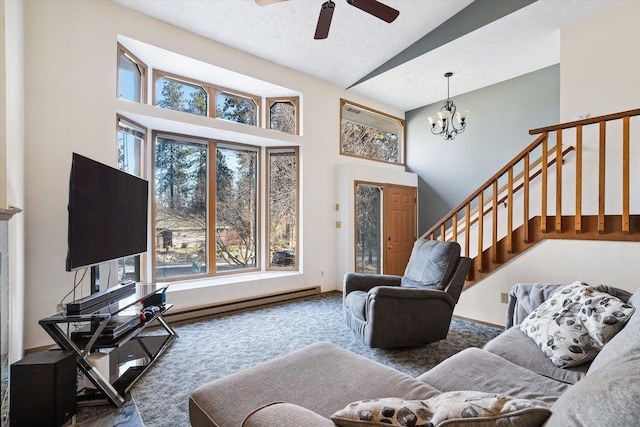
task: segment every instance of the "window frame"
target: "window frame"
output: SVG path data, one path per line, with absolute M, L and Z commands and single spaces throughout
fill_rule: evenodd
M 265 271 L 300 271 L 300 183 L 300 152 L 299 147 L 284 147 L 267 147 L 265 155 L 266 161 L 265 174 L 266 172 L 265 183 L 265 199 L 266 197 L 265 208 L 266 218 L 265 222 L 266 234 L 264 247 L 265 261 Z M 282 152 L 293 152 L 296 160 L 296 195 L 295 193 L 296 201 L 295 207 L 296 211 L 295 218 L 296 223 L 295 240 L 296 261 L 294 267 L 279 267 L 271 266 L 271 237 L 270 198 L 271 166 L 270 159 L 271 153 L 280 153 Z
M 151 248 L 151 271 L 152 281 L 161 280 L 167 282 L 173 282 L 202 279 L 202 278 L 226 276 L 261 271 L 264 260 L 262 239 L 263 217 L 262 189 L 265 176 L 262 165 L 262 154 L 265 147 L 205 138 L 195 136 L 157 130 L 152 130 L 152 138 L 150 159 L 152 175 L 150 180 L 151 210 L 150 226 L 152 235 Z M 200 145 L 207 148 L 207 197 L 206 220 L 207 254 L 206 259 L 207 271 L 199 274 L 157 278 L 157 256 L 156 233 L 157 227 L 155 146 L 159 138 L 174 139 L 189 144 Z M 255 266 L 227 271 L 217 271 L 215 260 L 217 255 L 216 237 L 217 207 L 216 197 L 217 193 L 216 182 L 216 152 L 219 148 L 224 148 L 241 151 L 251 151 L 256 153 L 256 202 L 255 253 Z M 299 191 L 299 175 L 297 175 L 297 191 Z
M 340 154 L 341 155 L 364 159 L 373 161 L 402 166 L 406 166 L 406 125 L 405 120 L 383 112 L 340 98 L 340 123 L 339 121 L 340 132 L 339 140 Z M 344 151 L 343 146 L 342 134 L 343 112 L 343 107 L 346 105 L 350 106 L 354 108 L 370 114 L 377 115 L 390 120 L 397 121 L 400 127 L 400 131 L 398 135 L 399 140 L 398 145 L 399 157 L 398 161 L 391 161 L 368 156 L 353 154 Z M 366 126 L 364 123 L 359 123 Z
M 291 135 L 300 135 L 300 125 L 299 102 L 299 96 L 292 96 L 290 97 L 269 97 L 265 99 L 266 107 L 266 121 L 265 125 L 268 129 L 278 131 L 284 133 L 288 132 L 283 132 L 276 129 L 271 128 L 271 108 L 274 104 L 282 102 L 289 102 L 294 105 L 295 111 L 295 132 Z
M 131 102 L 137 102 L 120 97 L 119 91 L 120 87 L 120 57 L 125 56 L 135 64 L 140 72 L 140 104 L 147 104 L 147 80 L 148 66 L 119 42 L 117 44 L 117 65 L 116 88 L 116 98 L 125 100 Z
M 256 151 L 256 212 L 255 249 L 256 265 L 255 267 L 225 271 L 214 271 L 212 276 L 221 276 L 234 275 L 252 272 L 262 271 L 263 259 L 263 245 L 261 241 L 262 235 L 262 217 L 263 205 L 262 200 L 263 176 L 264 176 L 262 164 L 262 147 L 253 145 L 229 142 L 220 140 L 214 142 L 213 150 L 217 151 L 219 147 L 241 151 Z M 214 164 L 214 169 L 209 171 L 210 174 L 210 182 L 213 178 L 213 194 L 210 187 L 209 197 L 214 199 L 210 201 L 214 211 L 216 211 L 214 215 L 208 215 L 208 220 L 213 222 L 212 226 L 216 229 L 217 223 L 217 189 L 215 180 L 217 171 Z M 215 239 L 210 239 L 210 254 L 217 257 L 217 248 Z M 215 161 L 215 155 L 213 159 L 210 158 L 210 164 Z M 214 177 L 211 177 L 212 172 Z
M 262 98 L 256 95 L 224 87 L 179 75 L 161 70 L 154 70 L 153 75 L 153 80 L 152 84 L 153 90 L 152 105 L 162 108 L 158 106 L 158 102 L 157 83 L 159 79 L 165 78 L 177 81 L 189 85 L 201 86 L 207 94 L 207 116 L 202 116 L 187 112 L 186 113 L 201 117 L 208 117 L 253 127 L 261 127 L 262 119 Z M 253 100 L 256 104 L 256 125 L 250 125 L 240 122 L 231 121 L 217 116 L 217 110 L 216 105 L 217 97 L 219 93 L 224 93 Z M 180 110 L 168 110 L 174 111 L 185 112 Z
M 120 114 L 116 114 L 116 156 L 118 167 L 121 170 L 119 166 L 119 145 L 118 136 L 123 125 L 143 134 L 143 136 L 139 137 L 141 146 L 139 152 L 140 157 L 138 166 L 140 172 L 138 176 L 141 178 L 146 179 L 147 173 L 146 162 L 147 164 L 147 138 L 149 134 L 147 128 L 135 122 Z M 146 282 L 147 274 L 147 252 L 130 257 L 121 258 L 117 260 L 117 265 L 129 258 L 134 258 L 136 267 L 136 281 L 141 282 Z M 149 244 L 149 239 L 146 240 Z

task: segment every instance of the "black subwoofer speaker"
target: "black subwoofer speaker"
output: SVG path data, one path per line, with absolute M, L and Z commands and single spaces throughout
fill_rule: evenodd
M 10 372 L 10 407 L 9 418 L 11 427 L 35 427 L 62 426 L 76 411 L 76 353 L 69 351 L 58 351 L 54 350 L 29 354 L 23 359 L 11 365 Z

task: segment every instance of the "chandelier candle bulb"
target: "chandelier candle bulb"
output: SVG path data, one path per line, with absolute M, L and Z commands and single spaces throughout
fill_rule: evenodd
M 448 120 L 450 116 L 450 111 L 445 110 L 438 112 L 438 114 L 439 118 L 443 121 Z

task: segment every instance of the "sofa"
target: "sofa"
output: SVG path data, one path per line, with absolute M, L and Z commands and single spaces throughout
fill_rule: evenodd
M 446 426 L 532 426 L 559 427 L 584 426 L 640 426 L 640 316 L 634 309 L 640 306 L 640 290 L 632 294 L 610 287 L 594 288 L 578 282 L 571 285 L 517 284 L 509 295 L 507 329 L 482 348 L 468 348 L 415 378 L 325 342 L 316 343 L 287 355 L 200 386 L 189 395 L 190 424 L 195 427 L 276 427 L 310 426 L 329 427 L 382 426 L 397 422 L 401 425 Z M 586 345 L 579 355 L 585 361 L 575 361 L 556 354 L 558 348 L 572 340 L 557 333 L 545 337 L 541 346 L 530 336 L 540 329 L 536 323 L 555 310 L 551 325 L 578 329 L 575 320 L 579 310 L 608 325 L 619 323 L 617 333 L 606 338 L 598 334 L 594 340 L 574 340 L 577 345 Z M 402 419 L 403 410 L 412 405 L 423 405 L 415 413 L 428 411 L 429 422 Z M 599 305 L 578 307 L 580 299 L 590 305 L 595 300 L 580 285 L 599 295 Z M 601 337 L 605 343 L 598 352 L 593 351 Z M 486 401 L 495 406 L 487 407 L 474 403 Z M 576 352 L 576 345 L 567 345 L 572 352 Z M 577 298 L 570 292 L 581 292 Z M 437 416 L 442 421 L 432 422 Z

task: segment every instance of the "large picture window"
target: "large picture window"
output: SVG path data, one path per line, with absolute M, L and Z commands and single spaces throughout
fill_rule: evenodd
M 154 231 L 155 237 L 155 280 L 173 280 L 259 269 L 259 252 L 260 184 L 259 180 L 260 148 L 171 134 L 155 133 L 154 187 L 155 205 Z M 297 175 L 287 182 L 287 191 L 297 193 Z M 294 230 L 296 219 L 292 219 Z
M 404 121 L 400 119 L 341 100 L 341 128 L 340 151 L 342 155 L 355 156 L 388 163 L 404 164 Z

